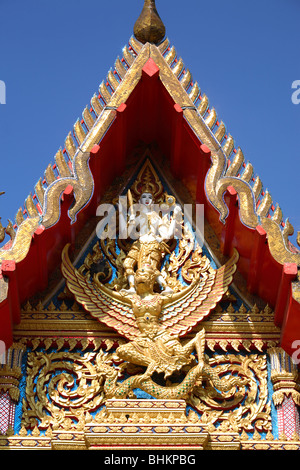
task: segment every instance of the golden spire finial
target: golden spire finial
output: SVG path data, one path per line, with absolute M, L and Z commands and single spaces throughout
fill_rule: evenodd
M 148 42 L 151 43 L 158 44 L 164 39 L 165 35 L 165 27 L 156 9 L 155 0 L 144 0 L 144 5 L 141 13 L 134 26 L 134 34 L 137 40 L 144 44 Z

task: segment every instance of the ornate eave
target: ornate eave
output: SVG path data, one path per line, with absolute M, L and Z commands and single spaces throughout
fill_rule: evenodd
M 36 293 L 46 288 L 50 274 L 60 263 L 59 255 L 64 245 L 74 240 L 89 218 L 94 215 L 106 188 L 125 170 L 128 155 L 141 139 L 148 144 L 155 139 L 164 154 L 168 171 L 188 189 L 194 202 L 204 203 L 206 220 L 214 232 L 219 245 L 213 254 L 220 264 L 236 247 L 240 255 L 238 270 L 244 280 L 241 288 L 246 292 L 259 297 L 274 309 L 276 325 L 281 328 L 281 344 L 290 354 L 292 341 L 298 337 L 300 308 L 296 281 L 300 255 L 296 249 L 292 249 L 287 238 L 293 230 L 288 220 L 284 225 L 280 208 L 274 205 L 268 191 L 264 191 L 259 177 L 255 176 L 252 165 L 246 162 L 241 149 L 236 147 L 233 137 L 227 133 L 224 123 L 218 119 L 216 110 L 210 107 L 208 99 L 192 76 L 167 39 L 158 45 L 141 43 L 132 37 L 123 51 L 123 57 L 117 60 L 100 87 L 66 139 L 64 147 L 57 152 L 54 165 L 50 164 L 32 194 L 26 199 L 24 208 L 17 212 L 14 238 L 0 250 L 2 266 L 0 313 L 3 339 L 8 345 L 12 342 L 14 326 L 21 322 L 20 305 Z M 165 119 L 159 118 L 157 102 Z M 138 126 L 142 115 L 144 127 Z
M 94 319 L 75 302 L 69 307 L 64 302 L 57 308 L 53 303 L 45 307 L 40 303 L 33 307 L 29 302 L 21 310 L 21 323 L 14 328 L 14 337 L 16 341 L 29 345 L 35 349 L 42 346 L 46 351 L 55 345 L 57 347 L 69 342 L 69 350 L 77 344 L 94 347 L 107 341 L 121 343 L 125 340 L 115 331 Z M 235 351 L 249 351 L 254 348 L 262 352 L 272 347 L 278 346 L 280 341 L 280 329 L 274 325 L 274 312 L 268 307 L 261 309 L 254 307 L 250 310 L 242 304 L 237 311 L 231 303 L 228 306 L 224 304 L 218 307 L 206 320 L 202 321 L 200 326 L 196 327 L 193 332 L 197 331 L 203 327 L 206 332 L 206 346 L 208 350 L 213 351 L 218 350 L 226 352 L 228 348 Z M 186 335 L 187 340 L 191 335 Z

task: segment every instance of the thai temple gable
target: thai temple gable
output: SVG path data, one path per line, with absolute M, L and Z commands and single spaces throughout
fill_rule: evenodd
M 170 42 L 153 0 L 145 0 L 141 14 L 134 26 L 134 33 L 69 134 L 22 207 L 16 213 L 15 224 L 2 229 L 11 237 L 0 249 L 0 448 L 89 449 L 97 448 L 132 449 L 300 449 L 299 386 L 296 342 L 300 333 L 299 250 L 288 241 L 293 228 L 267 190 L 204 92 Z M 167 212 L 158 223 L 165 228 L 183 226 L 183 239 L 149 245 L 112 237 L 104 222 L 107 211 L 118 209 L 117 228 L 121 223 L 120 197 L 128 203 L 132 223 L 135 204 L 145 191 Z M 204 207 L 204 244 L 199 247 L 193 237 L 197 222 L 195 214 L 180 226 L 174 213 L 186 205 Z M 134 291 L 139 284 L 149 290 Z M 145 336 L 152 346 L 145 346 Z M 150 325 L 156 315 L 155 327 Z

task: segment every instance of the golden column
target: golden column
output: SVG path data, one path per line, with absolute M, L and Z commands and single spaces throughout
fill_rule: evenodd
M 271 379 L 274 391 L 272 398 L 277 411 L 278 422 L 279 438 L 284 437 L 288 439 L 293 439 L 298 437 L 300 433 L 299 414 L 298 406 L 300 405 L 300 388 L 298 382 L 298 368 L 289 355 L 281 348 L 272 348 L 268 350 L 271 363 Z
M 1 354 L 0 371 L 0 434 L 6 434 L 12 431 L 14 425 L 15 409 L 16 403 L 18 402 L 20 394 L 19 386 L 19 382 L 22 375 L 22 371 L 21 368 L 23 353 L 25 349 L 24 345 L 15 342 L 5 353 Z

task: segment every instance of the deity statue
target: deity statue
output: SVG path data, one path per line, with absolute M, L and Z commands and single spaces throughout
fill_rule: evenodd
M 182 212 L 180 206 L 175 205 L 172 217 L 169 212 L 163 216 L 159 215 L 158 207 L 155 207 L 153 195 L 146 187 L 139 198 L 138 210 L 139 216 L 133 210 L 132 196 L 129 190 L 128 197 L 131 211 L 127 222 L 120 207 L 120 233 L 123 234 L 127 231 L 128 236 L 133 239 L 139 238 L 134 241 L 123 265 L 129 286 L 128 292 L 134 293 L 136 288 L 135 283 L 135 268 L 140 269 L 145 265 L 150 265 L 153 269 L 156 275 L 156 281 L 160 285 L 163 294 L 168 294 L 172 293 L 172 289 L 167 285 L 160 271 L 161 263 L 166 253 L 170 253 L 167 242 L 174 237 L 175 233 L 176 225 L 182 218 Z M 172 197 L 172 203 L 174 202 Z
M 110 283 L 108 279 L 102 282 L 97 274 L 89 270 L 90 262 L 78 269 L 73 266 L 68 255 L 68 244 L 64 249 L 62 255 L 62 270 L 67 286 L 76 298 L 92 316 L 118 332 L 127 342 L 116 349 L 116 353 L 120 361 L 145 368 L 144 372 L 133 377 L 118 385 L 117 370 L 99 360 L 99 370 L 107 378 L 105 388 L 107 396 L 119 397 L 124 396 L 135 387 L 152 393 L 157 388 L 151 377 L 154 373 L 163 374 L 166 379 L 185 368 L 188 372 L 182 384 L 178 385 L 178 394 L 175 388 L 161 387 L 157 392 L 157 396 L 176 397 L 184 396 L 196 383 L 199 377 L 205 373 L 212 377 L 214 373 L 204 361 L 204 328 L 200 329 L 188 342 L 182 344 L 180 339 L 198 325 L 212 310 L 223 297 L 232 281 L 238 258 L 238 252 L 234 251 L 232 258 L 218 269 L 213 269 L 207 257 L 202 254 L 202 249 L 193 242 L 187 242 L 187 229 L 182 239 L 176 239 L 176 230 L 183 225 L 181 209 L 174 197 L 166 194 L 162 185 L 150 162 L 146 162 L 131 188 L 138 204 L 133 204 L 133 195 L 128 191 L 129 215 L 124 214 L 123 207 L 119 204 L 119 240 L 109 240 L 106 246 L 101 239 L 95 253 L 99 252 L 101 246 L 108 260 L 113 262 L 118 274 Z M 186 283 L 184 285 L 179 278 L 179 270 Z M 230 384 L 218 384 L 225 390 Z M 177 243 L 178 249 L 177 255 L 174 250 Z
M 170 296 L 155 294 L 153 290 L 156 279 L 156 272 L 151 265 L 145 265 L 136 271 L 135 278 L 135 293 L 125 293 L 130 298 L 133 313 L 136 319 L 136 323 L 140 331 L 140 335 L 133 341 L 119 347 L 116 352 L 121 359 L 131 362 L 135 364 L 148 367 L 143 377 L 151 376 L 154 371 L 159 373 L 163 372 L 165 378 L 171 375 L 174 371 L 179 370 L 185 365 L 191 363 L 193 358 L 191 354 L 195 348 L 200 352 L 200 344 L 198 340 L 198 335 L 183 347 L 176 336 L 168 333 L 159 322 L 159 318 L 161 314 L 163 307 L 167 306 L 170 301 L 175 299 Z
M 215 271 L 211 270 L 202 277 L 200 273 L 192 282 L 181 291 L 174 293 L 155 293 L 153 288 L 157 278 L 157 270 L 150 265 L 145 265 L 135 272 L 135 287 L 134 291 L 125 290 L 117 292 L 98 282 L 94 282 L 74 268 L 69 258 L 68 245 L 63 249 L 62 260 L 62 271 L 69 289 L 74 295 L 77 301 L 83 305 L 93 317 L 113 328 L 122 336 L 127 338 L 128 342 L 118 347 L 116 353 L 120 360 L 136 365 L 146 367 L 145 372 L 136 376 L 126 382 L 127 392 L 134 387 L 148 390 L 154 387 L 151 377 L 154 372 L 163 373 L 165 378 L 170 377 L 175 371 L 179 371 L 185 366 L 191 367 L 185 380 L 191 388 L 199 376 L 204 372 L 213 376 L 213 371 L 203 362 L 204 354 L 204 330 L 200 330 L 192 339 L 183 346 L 179 338 L 183 336 L 206 317 L 222 298 L 227 290 L 236 269 L 237 253 L 223 266 Z M 113 378 L 106 383 L 107 396 L 123 396 L 125 388 L 117 383 L 116 371 L 103 363 L 99 363 L 99 367 L 107 376 Z M 169 396 L 168 387 L 161 387 L 159 394 L 163 391 L 166 397 L 172 397 L 176 390 L 171 388 Z M 192 367 L 196 357 L 192 354 L 195 349 L 199 361 Z M 182 393 L 187 393 L 187 389 L 184 385 Z M 223 384 L 225 388 L 231 386 Z

